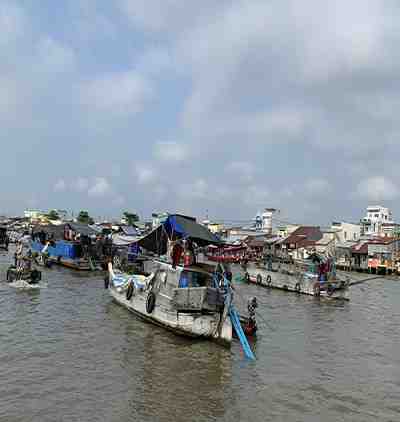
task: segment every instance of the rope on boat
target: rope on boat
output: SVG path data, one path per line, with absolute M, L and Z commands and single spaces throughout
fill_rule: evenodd
M 369 277 L 365 279 L 360 280 L 356 280 L 352 282 L 350 282 L 349 286 L 352 286 L 364 283 L 365 282 L 374 280 L 378 279 L 382 279 L 385 277 L 379 276 L 375 276 L 373 277 Z

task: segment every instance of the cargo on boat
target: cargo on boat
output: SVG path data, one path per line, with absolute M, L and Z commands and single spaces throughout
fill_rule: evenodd
M 306 259 L 300 260 L 294 260 L 290 258 L 284 259 L 268 257 L 265 263 L 253 264 L 249 264 L 245 265 L 245 280 L 250 283 L 254 283 L 261 286 L 282 289 L 288 291 L 332 299 L 341 299 L 348 300 L 349 296 L 350 278 L 337 275 L 334 259 L 314 253 Z

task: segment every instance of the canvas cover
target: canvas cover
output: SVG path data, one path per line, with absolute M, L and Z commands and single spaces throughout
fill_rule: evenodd
M 194 242 L 199 246 L 206 246 L 211 244 L 218 245 L 222 243 L 219 238 L 208 230 L 205 226 L 198 224 L 194 218 L 181 215 L 170 215 L 166 221 L 142 239 L 138 241 L 139 246 L 140 246 L 147 250 L 155 253 L 159 255 L 164 255 L 167 251 L 167 243 L 168 239 L 174 240 L 183 238 L 192 240 Z

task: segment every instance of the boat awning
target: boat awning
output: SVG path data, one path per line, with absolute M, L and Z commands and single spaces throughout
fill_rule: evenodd
M 138 236 L 127 236 L 118 234 L 114 234 L 112 237 L 113 243 L 116 246 L 128 246 L 137 242 L 139 238 Z
M 192 240 L 194 242 L 199 246 L 216 245 L 222 244 L 221 240 L 215 235 L 208 230 L 205 226 L 198 224 L 194 218 L 181 215 L 169 215 L 166 221 L 142 239 L 138 241 L 139 246 L 161 255 L 165 254 L 167 250 L 167 243 L 168 239 L 174 240 L 183 238 Z

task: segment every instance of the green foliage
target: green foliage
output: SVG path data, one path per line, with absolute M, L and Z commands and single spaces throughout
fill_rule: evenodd
M 83 210 L 81 211 L 80 211 L 78 216 L 77 219 L 78 222 L 84 224 L 93 224 L 94 222 L 93 218 L 91 217 L 90 216 L 88 212 Z
M 51 210 L 47 215 L 47 218 L 50 220 L 57 220 L 59 219 L 59 215 L 58 214 L 55 210 Z
M 134 225 L 135 222 L 139 221 L 139 216 L 135 213 L 131 213 L 127 211 L 126 210 L 123 214 L 124 217 L 126 221 L 127 225 L 131 226 Z

